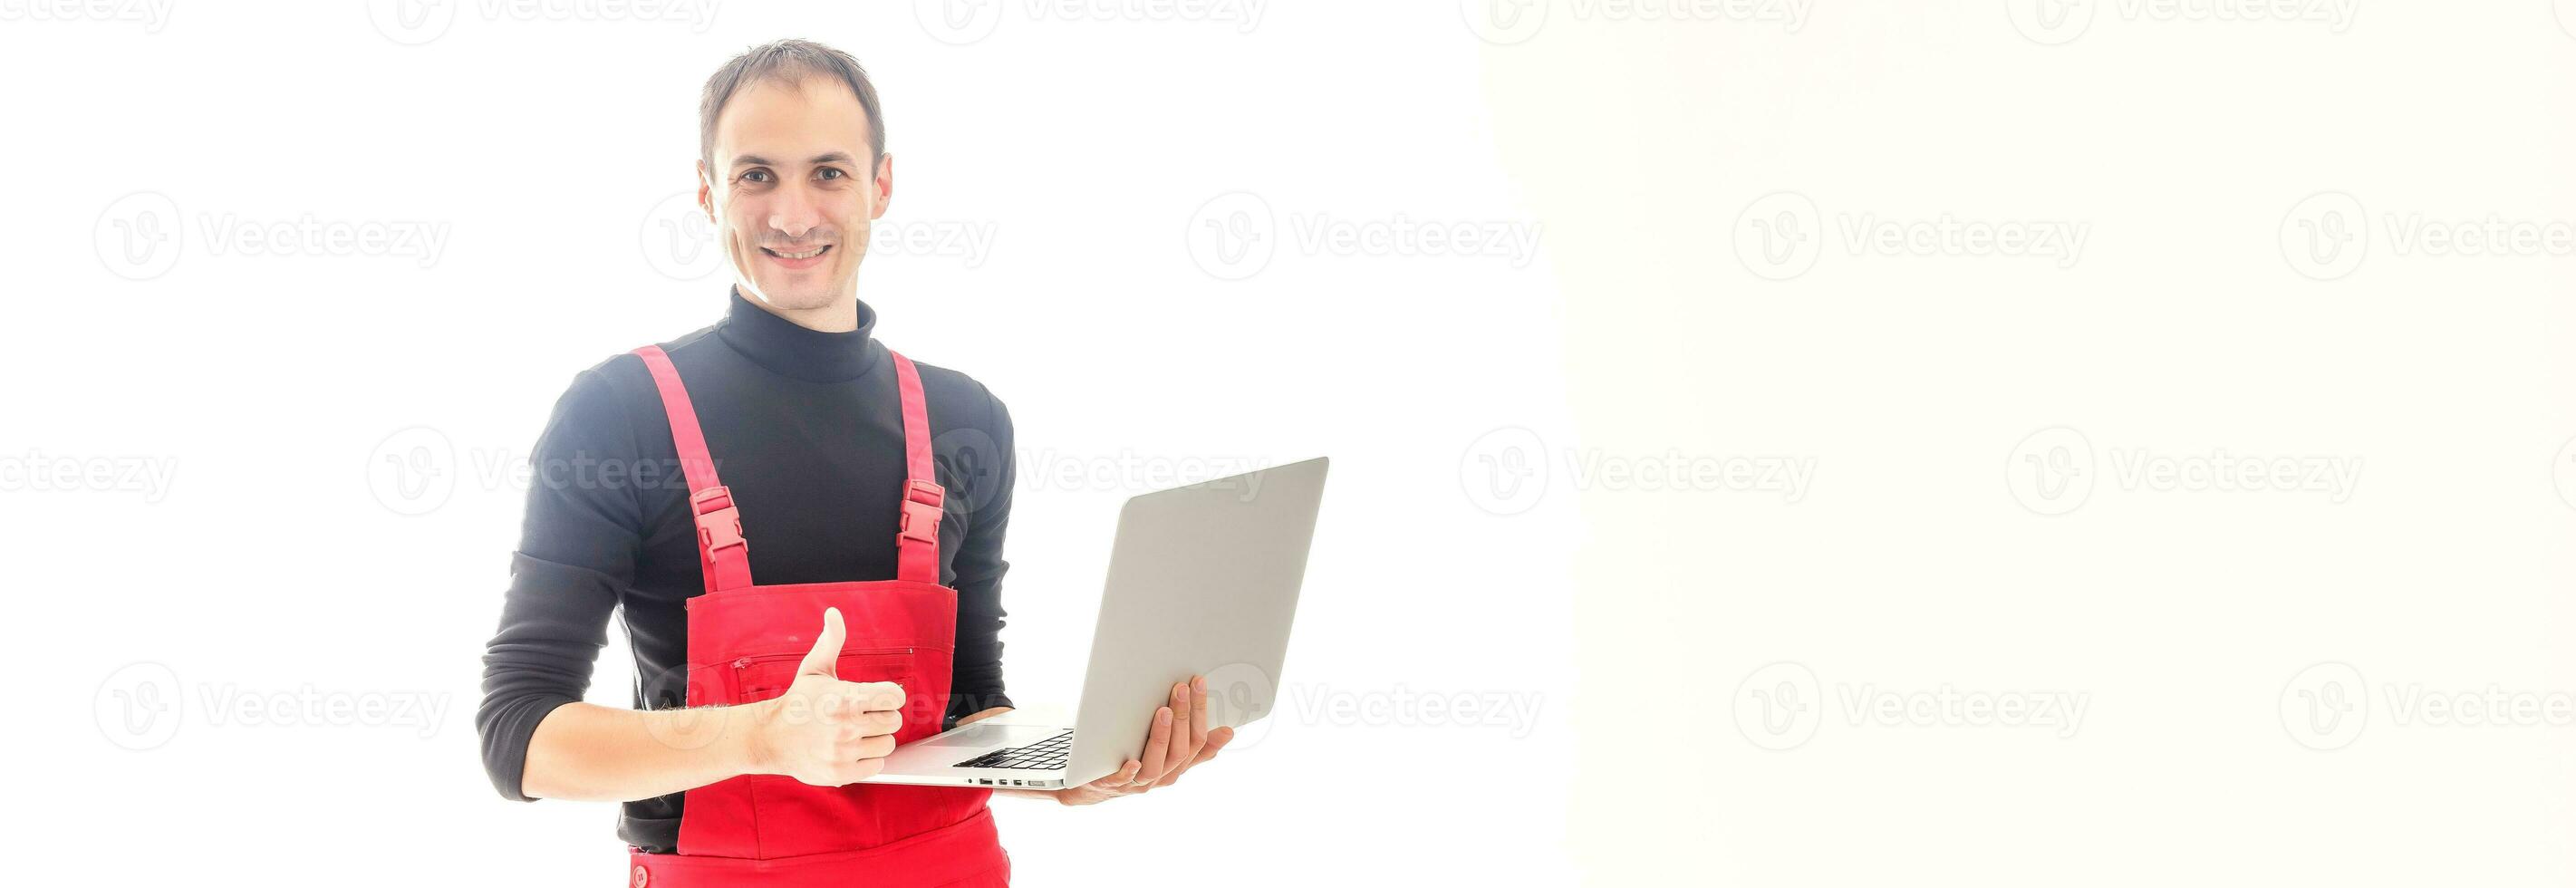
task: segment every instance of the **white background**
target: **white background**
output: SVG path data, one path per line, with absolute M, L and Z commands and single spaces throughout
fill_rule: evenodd
M 1009 686 L 1025 704 L 1072 700 L 1117 503 L 1136 492 L 1323 453 L 1336 460 L 1277 715 L 1176 791 L 1084 809 L 996 800 L 1022 884 L 1462 881 L 1498 884 L 2164 884 L 2184 879 L 2329 884 L 2560 884 L 2576 878 L 2576 666 L 2567 656 L 2576 427 L 2568 362 L 2576 3 L 1947 2 L 890 3 L 815 5 L 0 3 L 11 172 L 0 522 L 12 559 L 16 848 L 84 883 L 244 877 L 282 884 L 614 884 L 624 869 L 609 804 L 501 802 L 482 775 L 471 713 L 527 483 L 513 474 L 571 375 L 613 353 L 709 323 L 725 281 L 669 199 L 689 187 L 699 83 L 742 46 L 790 35 L 832 42 L 868 64 L 884 97 L 897 194 L 860 283 L 891 345 L 983 379 L 1015 412 L 1022 467 L 1006 591 Z M 590 697 L 622 706 L 632 667 L 612 644 Z

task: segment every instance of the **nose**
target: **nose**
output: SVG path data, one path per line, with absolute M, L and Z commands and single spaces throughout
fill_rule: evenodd
M 818 201 L 802 187 L 781 188 L 770 208 L 766 222 L 769 227 L 792 239 L 802 240 L 821 220 Z

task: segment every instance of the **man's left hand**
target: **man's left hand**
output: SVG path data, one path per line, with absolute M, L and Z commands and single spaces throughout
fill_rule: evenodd
M 1209 728 L 1207 693 L 1203 676 L 1192 676 L 1189 681 L 1173 685 L 1169 703 L 1154 712 L 1145 744 L 1138 758 L 1127 761 L 1120 769 L 1094 782 L 1057 791 L 1003 790 L 1007 794 L 1050 796 L 1063 805 L 1086 805 L 1173 785 L 1186 771 L 1212 760 L 1235 735 L 1232 727 Z

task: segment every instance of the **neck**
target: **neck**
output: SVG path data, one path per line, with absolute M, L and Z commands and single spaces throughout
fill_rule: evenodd
M 872 340 L 875 314 L 864 302 L 852 301 L 838 308 L 846 313 L 836 326 L 820 319 L 809 320 L 804 316 L 827 310 L 785 312 L 762 303 L 737 290 L 731 293 L 725 319 L 717 325 L 720 336 L 740 353 L 773 372 L 792 378 L 815 382 L 834 382 L 858 378 L 878 363 L 883 347 Z
M 790 308 L 773 304 L 765 298 L 745 297 L 745 301 L 787 321 L 810 330 L 829 333 L 844 333 L 857 330 L 859 322 L 858 302 L 854 287 L 843 292 L 828 304 L 811 308 Z

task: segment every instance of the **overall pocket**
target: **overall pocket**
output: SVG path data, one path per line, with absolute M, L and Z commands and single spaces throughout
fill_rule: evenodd
M 740 657 L 719 666 L 716 670 L 723 685 L 726 699 L 735 704 L 750 703 L 776 698 L 792 685 L 804 654 L 770 654 Z M 903 685 L 908 695 L 912 692 L 913 660 L 918 648 L 911 646 L 888 645 L 844 649 L 836 663 L 835 674 L 842 682 L 891 682 Z

